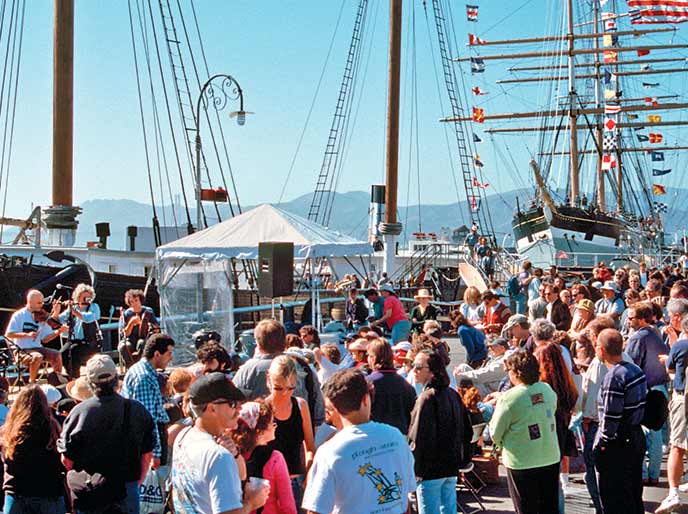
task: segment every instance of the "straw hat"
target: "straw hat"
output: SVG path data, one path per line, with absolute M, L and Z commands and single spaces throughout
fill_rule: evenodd
M 595 311 L 594 303 L 589 299 L 583 299 L 576 303 L 575 307 L 578 309 L 584 310 L 590 313 L 594 313 Z
M 432 299 L 433 297 L 434 296 L 430 293 L 428 289 L 424 288 L 420 289 L 419 289 L 417 293 L 414 297 L 416 299 L 425 298 Z
M 69 382 L 66 386 L 66 391 L 69 396 L 75 400 L 79 402 L 87 400 L 93 396 L 93 392 L 88 382 L 87 377 L 81 376 L 76 379 Z

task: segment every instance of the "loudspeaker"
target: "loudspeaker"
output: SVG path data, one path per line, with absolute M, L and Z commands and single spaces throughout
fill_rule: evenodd
M 293 257 L 294 247 L 293 243 L 271 242 L 267 243 L 259 243 L 259 253 L 258 266 L 259 270 L 258 283 L 258 290 L 260 296 L 271 298 L 286 296 L 293 294 Z

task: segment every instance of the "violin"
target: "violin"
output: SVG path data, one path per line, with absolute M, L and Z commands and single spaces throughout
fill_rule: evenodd
M 32 311 L 33 318 L 36 323 L 41 323 L 46 322 L 52 329 L 56 329 L 60 327 L 61 323 L 57 320 L 51 317 L 49 312 L 45 309 L 41 309 L 37 311 Z

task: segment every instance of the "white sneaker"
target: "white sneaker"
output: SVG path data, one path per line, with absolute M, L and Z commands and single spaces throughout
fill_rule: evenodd
M 655 511 L 655 514 L 667 514 L 677 507 L 681 505 L 680 497 L 676 494 L 670 494 L 663 500 L 659 506 Z

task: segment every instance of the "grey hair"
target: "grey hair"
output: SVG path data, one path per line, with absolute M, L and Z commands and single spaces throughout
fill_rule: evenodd
M 93 287 L 89 285 L 84 283 L 79 283 L 75 288 L 73 292 L 72 297 L 73 302 L 77 303 L 80 296 L 85 292 L 91 293 L 91 299 L 94 300 L 96 296 L 95 291 Z
M 670 314 L 681 314 L 682 317 L 688 314 L 688 300 L 681 298 L 675 298 L 668 301 L 667 306 L 667 312 Z
M 688 314 L 684 314 L 682 318 L 681 325 L 681 331 L 682 329 L 683 334 L 688 334 Z
M 530 325 L 530 332 L 533 338 L 534 339 L 540 341 L 548 341 L 553 339 L 556 329 L 555 325 L 550 321 L 546 319 L 537 319 Z

